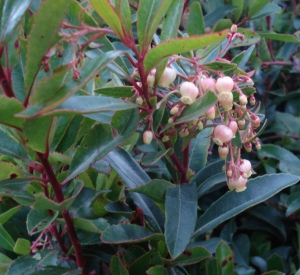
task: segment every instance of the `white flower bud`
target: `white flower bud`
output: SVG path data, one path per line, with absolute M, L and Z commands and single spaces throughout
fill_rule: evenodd
M 232 92 L 223 92 L 218 95 L 218 101 L 222 106 L 224 110 L 224 111 L 228 111 L 232 109 L 233 103 L 233 96 Z
M 153 134 L 152 131 L 147 130 L 147 132 L 146 130 L 143 134 L 143 140 L 144 144 L 150 144 L 153 138 Z
M 175 70 L 169 67 L 166 67 L 158 83 L 158 85 L 162 86 L 163 87 L 169 87 L 171 83 L 173 83 L 176 78 L 177 74 Z
M 232 92 L 232 91 L 234 84 L 234 83 L 231 77 L 226 76 L 224 77 L 218 78 L 216 84 L 216 88 L 219 93 L 226 92 Z
M 221 146 L 225 143 L 229 142 L 233 138 L 233 134 L 232 130 L 228 127 L 224 125 L 217 125 L 214 130 L 213 136 L 213 140 L 217 145 Z

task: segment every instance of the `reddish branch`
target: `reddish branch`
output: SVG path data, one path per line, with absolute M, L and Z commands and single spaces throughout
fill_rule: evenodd
M 6 96 L 10 98 L 15 97 L 14 93 L 5 73 L 3 68 L 1 64 L 0 65 L 0 84 L 2 88 L 3 92 Z
M 67 231 L 75 251 L 76 260 L 79 268 L 82 268 L 82 273 L 83 275 L 87 275 L 88 274 L 85 268 L 85 263 L 81 247 L 80 242 L 76 234 L 72 218 L 68 210 L 64 210 L 63 212 L 62 210 L 62 215 L 66 223 L 66 229 Z M 44 155 L 44 154 L 37 152 L 37 154 L 44 168 L 45 172 L 52 187 L 55 195 L 56 201 L 60 203 L 64 201 L 65 198 L 60 185 L 54 173 L 51 165 L 49 161 Z

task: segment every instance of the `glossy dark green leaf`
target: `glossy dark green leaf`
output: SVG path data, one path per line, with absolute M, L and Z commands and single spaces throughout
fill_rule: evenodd
M 197 99 L 190 105 L 186 107 L 179 118 L 173 123 L 168 124 L 163 128 L 161 132 L 162 132 L 170 128 L 174 125 L 179 124 L 193 120 L 200 117 L 202 115 L 213 105 L 214 105 L 217 100 L 217 97 L 214 92 L 210 91 L 208 91 L 201 97 Z
M 166 243 L 169 251 L 172 258 L 176 258 L 184 251 L 190 240 L 191 235 L 193 232 L 195 227 L 197 215 L 197 199 L 196 184 L 183 184 L 175 186 L 174 188 L 167 189 L 166 194 L 166 212 L 165 233 Z
M 108 224 L 106 220 L 101 218 L 91 220 L 80 218 L 73 218 L 73 222 L 75 227 L 85 231 L 87 232 L 96 233 L 102 233 L 108 226 Z
M 121 86 L 117 87 L 106 87 L 94 90 L 95 93 L 111 97 L 121 98 L 121 97 L 125 98 L 129 98 L 130 97 L 133 95 L 132 88 L 134 87 L 130 86 Z
M 221 241 L 216 250 L 217 267 L 218 271 L 217 275 L 234 275 L 234 267 L 233 254 L 231 250 L 227 244 L 223 241 Z
M 195 247 L 187 249 L 179 256 L 175 259 L 167 262 L 167 265 L 173 267 L 180 265 L 191 265 L 199 262 L 211 256 L 211 255 L 208 250 L 203 247 L 199 247 L 195 246 Z
M 34 18 L 34 22 L 29 35 L 27 39 L 27 54 L 26 71 L 25 80 L 26 94 L 29 94 L 33 83 L 41 65 L 41 62 L 44 56 L 50 49 L 53 43 L 66 12 L 72 1 L 73 0 L 58 0 L 54 2 L 51 0 L 46 0 L 41 4 L 39 9 Z M 55 14 L 55 17 L 51 17 L 51 21 L 49 15 L 52 15 Z
M 145 195 L 148 197 L 155 203 L 160 207 L 160 209 L 164 210 L 165 200 L 165 194 L 167 189 L 175 187 L 173 186 L 175 185 L 168 181 L 164 180 L 153 180 L 145 184 L 132 189 L 129 189 L 130 192 L 137 192 Z
M 198 172 L 191 181 L 191 182 L 195 182 L 197 185 L 197 192 L 198 196 L 201 196 L 211 188 L 215 186 L 215 185 L 225 181 L 226 179 L 225 173 L 221 170 L 224 164 L 224 160 L 219 160 L 208 165 Z
M 21 238 L 18 238 L 14 246 L 13 251 L 18 254 L 26 255 L 30 253 L 31 251 L 31 242 L 29 240 Z
M 243 192 L 238 193 L 234 191 L 227 192 L 210 206 L 200 218 L 197 222 L 196 230 L 192 236 L 197 236 L 204 233 L 220 224 L 226 220 L 251 207 L 266 200 L 282 190 L 283 189 L 292 185 L 299 181 L 299 177 L 288 174 L 273 174 L 259 177 L 249 180 L 247 184 L 247 189 Z
M 236 64 L 224 62 L 216 61 L 214 62 L 206 63 L 205 66 L 206 67 L 213 70 L 225 72 L 230 71 L 234 71 L 234 70 L 237 66 Z
M 255 15 L 257 13 L 265 6 L 269 3 L 271 2 L 268 0 L 254 0 L 250 1 L 250 2 L 248 15 L 251 17 Z
M 296 37 L 292 35 L 288 34 L 281 34 L 273 32 L 259 32 L 259 35 L 265 38 L 273 40 L 281 41 L 289 43 L 300 43 L 300 40 Z
M 2 253 L 0 253 L 0 272 L 3 274 L 7 271 L 8 267 L 12 264 L 13 260 L 12 260 L 4 254 Z
M 286 212 L 286 216 L 288 216 L 294 213 L 300 209 L 300 192 L 295 192 L 291 193 L 286 202 L 287 206 Z
M 14 240 L 12 238 L 8 232 L 4 228 L 1 223 L 0 225 L 0 247 L 6 250 L 13 251 L 13 248 L 15 244 Z
M 129 153 L 124 150 L 120 149 L 115 149 L 106 156 L 105 158 L 110 164 L 117 172 L 123 180 L 127 188 L 134 188 L 143 185 L 151 180 L 149 176 L 145 172 L 137 163 Z M 146 196 L 136 193 L 132 193 L 131 197 L 132 197 L 136 205 L 143 210 L 146 219 L 156 232 L 163 232 L 164 217 L 162 213 L 156 205 L 149 200 Z
M 39 272 L 41 272 L 41 268 L 48 266 L 55 266 L 57 265 L 58 255 L 58 251 L 54 250 L 45 250 L 40 252 L 39 252 L 32 256 L 33 255 L 28 255 L 19 257 L 11 264 L 6 274 L 6 275 L 25 274 L 34 274 L 36 270 L 40 269 L 39 270 Z
M 21 159 L 25 161 L 30 159 L 24 147 L 14 138 L 6 132 L 1 128 L 0 129 L 0 153 L 7 156 L 14 158 Z
M 101 237 L 102 242 L 107 243 L 119 244 L 122 243 L 137 243 L 146 241 L 151 240 L 163 240 L 164 238 L 162 234 L 159 234 L 149 230 L 141 226 L 136 225 L 132 224 L 120 224 L 116 225 L 113 225 L 106 228 L 102 234 Z
M 47 227 L 57 218 L 58 214 L 58 212 L 54 213 L 53 215 L 48 212 L 50 211 L 47 210 L 33 209 L 29 212 L 27 219 L 27 227 L 29 235 L 33 235 L 42 231 Z
M 244 5 L 245 0 L 232 0 L 231 3 L 232 5 L 237 7 L 234 11 L 233 9 L 233 13 L 235 21 L 233 22 L 238 22 L 238 21 L 240 18 L 243 12 Z
M 33 204 L 35 200 L 34 196 L 26 190 L 27 187 L 31 180 L 25 178 L 21 178 L 19 179 L 13 179 L 2 181 L 0 183 L 0 197 L 10 197 L 12 198 L 19 203 L 23 205 L 29 206 Z
M 251 17 L 251 20 L 256 20 L 269 15 L 279 13 L 282 11 L 282 8 L 278 5 L 274 3 L 269 3 L 266 5 L 255 14 Z
M 171 148 L 167 149 L 169 150 L 165 150 L 154 152 L 150 152 L 144 155 L 141 161 L 142 165 L 149 165 L 153 164 L 159 160 L 164 156 L 168 154 L 170 152 Z
M 211 128 L 207 128 L 199 132 L 196 138 L 195 138 L 191 140 L 190 149 L 189 153 L 190 151 L 189 168 L 190 168 L 196 173 L 205 167 L 207 162 L 208 152 L 209 147 L 211 143 L 211 141 L 209 137 L 211 134 L 213 129 Z
M 279 160 L 279 168 L 281 171 L 297 175 L 300 175 L 300 160 L 293 153 L 288 150 L 277 145 L 267 144 L 262 146 L 262 149 L 258 151 L 258 155 L 261 159 L 266 158 L 273 158 L 277 160 Z
M 167 269 L 164 268 L 164 266 L 158 265 L 153 267 L 152 267 L 147 270 L 146 274 L 149 275 L 167 275 Z
M 34 150 L 42 153 L 46 153 L 49 148 L 49 132 L 52 122 L 52 118 L 50 117 L 39 117 L 37 118 L 29 119 L 25 121 L 24 128 L 24 132 L 26 136 L 27 141 L 27 145 Z
M 153 132 L 156 132 L 158 129 L 161 122 L 163 118 L 163 116 L 165 112 L 166 105 L 165 102 L 161 104 L 160 103 L 160 107 L 154 111 L 153 116 L 153 124 L 152 129 L 153 127 Z
M 20 22 L 24 14 L 29 7 L 32 1 L 33 0 L 10 0 L 8 1 L 4 1 L 4 4 L 2 8 L 1 21 L 0 35 L 1 45 L 4 46 L 12 35 L 15 29 Z
M 131 27 L 132 23 L 131 22 L 131 14 L 129 2 L 128 0 L 116 0 L 115 3 L 115 8 L 116 12 L 118 15 L 122 24 L 122 28 L 127 36 L 132 36 L 132 32 Z
M 190 11 L 187 24 L 187 31 L 190 36 L 192 35 L 196 35 L 205 34 L 205 28 L 203 15 L 201 5 L 200 3 L 195 1 L 190 6 Z
M 137 31 L 140 45 L 142 50 L 147 49 L 158 27 L 169 8 L 173 0 L 167 0 L 163 1 L 157 0 L 141 0 L 139 3 L 139 7 L 137 13 Z
M 96 11 L 103 19 L 107 24 L 107 25 L 113 29 L 119 38 L 123 38 L 124 36 L 121 19 L 116 12 L 114 8 L 108 0 L 91 0 L 91 3 L 93 7 Z
M 159 64 L 161 60 L 172 55 L 173 54 L 177 54 L 206 47 L 214 43 L 220 42 L 225 38 L 228 31 L 219 32 L 211 34 L 207 34 L 196 36 L 185 38 L 170 39 L 170 40 L 161 43 L 156 47 L 150 50 L 146 55 L 144 63 L 145 69 L 147 73 L 153 68 Z
M 138 111 L 135 109 L 130 109 L 132 110 L 120 111 L 114 115 L 112 123 L 114 133 L 114 137 L 110 126 L 105 124 L 100 124 L 91 129 L 88 133 L 83 139 L 73 158 L 69 171 L 69 175 L 65 181 L 67 181 L 73 178 L 80 173 L 85 170 L 94 162 L 96 158 L 99 159 L 103 157 L 113 149 L 119 145 L 131 136 L 135 130 L 137 126 L 139 120 Z
M 151 249 L 149 252 L 139 258 L 131 265 L 129 270 L 129 274 L 146 274 L 146 271 L 151 267 L 158 265 L 162 265 L 163 263 L 160 255 L 158 251 L 154 249 Z
M 0 224 L 2 224 L 2 225 L 8 220 L 23 207 L 21 205 L 17 205 L 19 206 L 16 206 L 12 208 L 11 208 L 5 212 L 1 214 L 0 215 Z
M 5 125 L 10 126 L 16 127 L 22 129 L 23 124 L 25 120 L 22 118 L 16 118 L 14 115 L 22 111 L 24 108 L 20 102 L 17 99 L 13 98 L 9 98 L 3 95 L 0 95 L 0 107 L 1 111 L 0 116 L 0 123 Z
M 281 257 L 276 253 L 274 253 L 268 258 L 267 262 L 267 266 L 268 270 L 274 270 L 278 271 L 285 272 L 285 268 L 283 258 Z
M 249 60 L 254 49 L 255 49 L 255 45 L 251 45 L 246 51 L 244 51 L 233 59 L 232 62 L 237 64 L 239 68 L 244 69 L 245 69 L 246 64 Z
M 110 264 L 110 270 L 113 275 L 127 275 L 129 274 L 127 270 L 121 260 L 119 256 L 119 254 L 118 254 L 112 257 Z

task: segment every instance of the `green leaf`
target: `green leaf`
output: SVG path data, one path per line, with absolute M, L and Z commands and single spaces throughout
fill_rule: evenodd
M 153 180 L 143 185 L 127 190 L 130 192 L 137 192 L 145 195 L 148 197 L 155 203 L 164 211 L 165 207 L 165 194 L 167 189 L 175 187 L 173 186 L 175 185 L 168 181 L 164 180 Z
M 122 52 L 116 51 L 112 52 L 107 52 L 102 54 L 97 57 L 87 61 L 84 63 L 80 70 L 80 76 L 79 80 L 74 80 L 73 78 L 66 82 L 63 87 L 53 92 L 53 97 L 52 95 L 51 100 L 47 101 L 46 106 L 40 104 L 28 107 L 26 110 L 19 114 L 19 116 L 34 116 L 41 115 L 45 113 L 49 112 L 61 104 L 65 101 L 70 97 L 84 85 L 88 83 L 92 78 L 110 62 L 119 56 Z M 88 109 L 86 106 L 84 109 Z
M 121 19 L 114 8 L 108 0 L 91 0 L 90 2 L 95 10 L 106 23 L 106 24 L 114 30 L 116 34 L 120 39 L 124 39 L 124 36 Z
M 6 275 L 25 274 L 36 274 L 35 271 L 41 272 L 41 269 L 47 266 L 55 266 L 57 265 L 58 255 L 58 251 L 54 250 L 50 250 L 50 251 L 45 250 L 38 253 L 37 252 L 34 256 L 28 255 L 22 256 L 17 258 L 10 266 L 6 274 Z
M 227 244 L 223 241 L 221 241 L 216 250 L 217 267 L 218 271 L 217 275 L 234 275 L 234 267 L 233 254 L 231 250 Z
M 286 204 L 287 204 L 286 215 L 287 216 L 288 216 L 294 213 L 300 209 L 300 192 L 293 192 L 288 198 Z
M 116 149 L 111 152 L 105 157 L 106 161 L 114 168 L 123 180 L 128 188 L 134 188 L 143 185 L 151 180 L 149 176 L 145 172 L 137 163 L 129 153 L 124 150 L 120 149 Z M 146 219 L 156 232 L 163 232 L 164 217 L 162 213 L 157 206 L 153 203 L 146 197 L 142 195 L 136 193 L 132 193 L 131 197 L 132 197 L 136 205 L 143 210 Z
M 73 218 L 73 222 L 75 227 L 88 232 L 95 233 L 102 233 L 108 226 L 108 224 L 106 220 L 101 218 L 97 219 L 91 220 L 80 218 Z
M 251 0 L 250 2 L 248 15 L 250 16 L 248 17 L 251 17 L 255 15 L 257 13 L 265 6 L 269 3 L 270 3 L 270 0 Z
M 0 226 L 0 247 L 7 250 L 12 251 L 15 244 L 14 240 L 12 238 L 8 232 L 6 231 L 2 225 L 1 223 Z
M 205 30 L 204 19 L 202 11 L 201 4 L 198 2 L 193 2 L 190 6 L 190 11 L 187 23 L 187 31 L 190 36 L 195 35 L 205 34 Z
M 8 162 L 0 161 L 0 168 L 1 166 L 0 175 L 0 181 L 10 179 L 18 178 L 22 178 L 23 176 L 23 174 L 20 168 L 14 164 L 10 162 Z
M 266 145 L 262 145 L 262 149 L 258 151 L 258 155 L 260 159 L 269 158 L 273 158 L 279 161 L 279 168 L 281 171 L 289 173 L 300 176 L 300 161 L 298 157 L 288 150 L 277 145 L 268 144 Z
M 239 22 L 238 21 L 240 18 L 243 12 L 244 2 L 244 0 L 232 0 L 232 5 L 237 7 L 233 12 L 235 22 Z
M 208 34 L 201 35 L 184 38 L 171 39 L 165 42 L 159 44 L 159 45 L 152 49 L 146 54 L 144 63 L 146 74 L 153 68 L 159 64 L 161 60 L 174 54 L 177 54 L 206 47 L 214 43 L 221 42 L 225 37 L 228 32 L 226 29 L 225 31 L 216 33 Z
M 44 0 L 41 4 L 39 9 L 34 18 L 34 22 L 30 33 L 27 39 L 27 56 L 26 69 L 25 82 L 26 92 L 27 96 L 30 93 L 33 83 L 41 65 L 42 60 L 45 55 L 50 49 L 54 41 L 62 21 L 68 8 L 73 0 L 58 0 L 54 2 L 51 0 Z M 55 13 L 55 17 L 51 17 L 51 20 L 49 20 L 49 15 L 54 15 Z
M 192 236 L 197 236 L 206 232 L 214 228 L 218 225 L 241 212 L 253 206 L 266 200 L 282 190 L 298 182 L 299 177 L 288 174 L 271 174 L 251 179 L 247 184 L 247 189 L 243 192 L 238 193 L 234 191 L 227 192 L 226 194 L 221 197 L 210 206 L 200 218 L 197 222 L 196 230 Z
M 0 129 L 0 153 L 7 156 L 14 158 L 20 159 L 24 161 L 28 160 L 30 159 L 24 147 L 14 138 L 6 132 L 1 128 Z
M 190 168 L 196 173 L 200 170 L 204 168 L 206 166 L 208 154 L 208 150 L 211 143 L 211 141 L 209 137 L 211 134 L 213 130 L 212 128 L 207 128 L 199 132 L 195 139 L 192 139 L 191 141 L 189 153 L 190 153 L 189 164 L 189 168 Z
M 132 33 L 131 26 L 132 28 L 131 17 L 131 13 L 130 9 L 129 0 L 116 0 L 115 3 L 115 9 L 120 19 L 122 26 L 122 28 L 125 32 L 127 37 L 132 37 Z
M 185 250 L 184 253 L 183 253 L 175 259 L 168 262 L 167 263 L 168 266 L 174 267 L 180 265 L 191 265 L 199 262 L 211 256 L 211 255 L 208 250 L 203 247 L 201 247 L 195 246 L 197 247 L 190 248 Z
M 158 251 L 154 249 L 151 249 L 149 252 L 144 255 L 140 257 L 131 265 L 129 270 L 129 274 L 146 274 L 146 271 L 151 267 L 158 265 L 162 265 L 163 263 L 160 255 Z
M 256 20 L 260 18 L 264 17 L 268 15 L 279 13 L 281 13 L 282 9 L 280 6 L 274 3 L 269 3 L 266 5 L 255 14 L 251 17 L 251 20 Z
M 168 154 L 171 150 L 171 148 L 170 148 L 167 150 L 158 151 L 154 152 L 150 152 L 144 155 L 141 161 L 142 165 L 149 165 L 153 164 L 159 160 L 164 156 Z
M 101 237 L 102 242 L 107 243 L 117 244 L 126 243 L 138 243 L 150 240 L 163 240 L 164 238 L 162 234 L 155 233 L 141 226 L 136 225 L 132 224 L 120 224 L 116 225 L 113 225 L 106 228 L 102 234 Z
M 127 275 L 129 274 L 127 270 L 121 260 L 118 252 L 118 254 L 113 256 L 111 259 L 110 266 L 110 270 L 113 275 Z
M 50 214 L 48 210 L 35 209 L 31 209 L 27 217 L 27 225 L 28 233 L 29 235 L 33 235 L 42 231 L 47 227 L 57 218 L 59 212 L 55 212 L 52 216 L 52 214 Z
M 24 14 L 29 7 L 32 1 L 33 0 L 6 0 L 8 1 L 4 1 L 4 5 L 2 9 L 1 20 L 0 35 L 1 45 L 4 46 L 12 35 L 15 29 L 20 22 Z
M 231 43 L 231 48 L 238 47 L 240 47 L 252 45 L 258 43 L 260 40 L 260 36 L 256 33 L 250 30 L 243 28 L 238 28 L 237 32 L 244 35 L 244 39 L 242 40 L 239 38 L 238 38 Z
M 204 66 L 210 69 L 224 72 L 231 71 L 229 72 L 234 71 L 234 69 L 238 66 L 235 64 L 229 63 L 217 61 L 209 63 L 206 63 Z
M 259 32 L 258 34 L 263 37 L 269 39 L 274 40 L 281 41 L 289 43 L 300 43 L 299 39 L 296 39 L 298 38 L 294 36 L 289 34 L 281 34 L 273 32 Z
M 30 253 L 31 249 L 31 244 L 29 240 L 21 238 L 18 238 L 13 249 L 13 250 L 15 253 L 25 255 Z
M 25 108 L 23 106 L 17 99 L 13 98 L 9 98 L 3 95 L 0 95 L 0 107 L 1 111 L 0 116 L 0 123 L 9 126 L 17 127 L 22 129 L 23 124 L 25 120 L 22 118 L 16 118 L 14 115 L 20 112 Z
M 165 233 L 166 243 L 169 251 L 172 258 L 176 258 L 178 256 L 184 251 L 190 240 L 191 235 L 193 232 L 195 227 L 197 215 L 197 205 L 196 184 L 182 184 L 166 190 L 166 212 Z
M 156 265 L 158 266 L 151 267 L 151 268 L 147 270 L 146 274 L 149 275 L 167 275 L 168 273 L 167 274 L 167 269 L 166 269 L 162 266 L 160 265 Z
M 216 23 L 218 21 L 223 18 L 230 12 L 236 9 L 237 7 L 235 6 L 227 5 L 224 5 L 220 6 L 211 12 L 205 15 L 204 19 L 205 23 L 205 27 L 210 27 Z
M 115 139 L 112 134 L 112 130 L 110 126 L 105 124 L 100 124 L 91 129 L 83 139 L 73 158 L 69 171 L 69 174 L 65 181 L 66 182 L 73 178 L 85 170 L 94 162 L 96 158 L 98 159 L 102 158 L 114 148 L 122 143 L 132 135 L 136 128 L 139 121 L 138 111 L 135 109 L 125 111 L 120 111 L 115 114 L 113 118 L 112 124 L 113 130 L 116 136 Z
M 1 274 L 5 274 L 5 273 L 10 265 L 12 264 L 13 260 L 12 260 L 4 254 L 2 253 L 0 253 L 0 270 Z
M 133 95 L 132 88 L 134 87 L 130 86 L 121 86 L 117 87 L 105 87 L 98 89 L 94 90 L 95 93 L 107 96 L 118 98 L 122 97 L 127 98 L 131 97 Z
M 8 220 L 23 207 L 20 205 L 14 207 L 9 209 L 9 210 L 5 212 L 0 215 L 0 224 L 2 224 L 2 225 Z
M 190 105 L 185 108 L 181 115 L 174 123 L 174 125 L 181 124 L 181 123 L 190 121 L 200 117 L 202 115 L 212 106 L 214 105 L 217 100 L 217 97 L 214 92 L 210 91 L 208 91 L 201 97 L 197 99 Z
M 282 258 L 277 253 L 273 253 L 268 259 L 267 262 L 267 266 L 268 270 L 274 270 L 284 272 L 285 270 L 284 262 Z
M 137 30 L 140 46 L 143 52 L 145 51 L 151 42 L 156 31 L 172 2 L 172 0 L 167 0 L 163 1 L 157 0 L 141 0 L 139 3 L 139 7 L 137 13 Z
M 27 186 L 32 181 L 26 178 L 21 178 L 19 179 L 13 179 L 2 181 L 0 183 L 0 197 L 10 197 L 12 198 L 19 203 L 28 206 L 33 204 L 35 200 L 34 196 L 26 190 Z
M 36 117 L 38 118 L 27 119 L 24 125 L 24 132 L 26 136 L 27 141 L 27 145 L 34 150 L 42 153 L 46 153 L 49 148 L 49 134 L 52 123 L 52 117 Z

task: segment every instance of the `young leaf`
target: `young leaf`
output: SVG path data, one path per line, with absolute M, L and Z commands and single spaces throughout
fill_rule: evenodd
M 31 244 L 29 240 L 21 238 L 18 238 L 14 246 L 13 250 L 15 253 L 25 255 L 30 253 L 31 249 Z
M 8 220 L 23 207 L 21 205 L 17 205 L 19 206 L 16 206 L 12 208 L 11 208 L 5 212 L 0 215 L 0 224 L 2 224 L 2 225 Z
M 173 0 L 167 0 L 163 1 L 157 0 L 141 0 L 139 3 L 139 7 L 137 13 L 137 29 L 139 41 L 142 51 L 146 50 L 150 43 L 156 31 L 158 26 L 168 10 Z
M 233 254 L 231 250 L 227 244 L 223 241 L 221 241 L 216 250 L 217 267 L 218 275 L 234 275 L 234 267 Z
M 22 129 L 23 124 L 25 120 L 22 118 L 18 118 L 14 116 L 16 114 L 22 111 L 24 108 L 22 105 L 17 99 L 13 98 L 9 98 L 3 95 L 0 95 L 0 111 L 1 109 L 0 116 L 0 123 L 5 125 L 10 126 L 16 127 Z
M 20 22 L 24 14 L 29 7 L 32 1 L 33 0 L 6 0 L 2 9 L 1 19 L 0 36 L 1 45 L 4 46 L 12 35 L 16 27 Z
M 116 12 L 109 0 L 91 0 L 90 2 L 95 10 L 106 23 L 106 24 L 114 30 L 116 34 L 120 39 L 124 39 L 124 36 L 121 19 Z
M 39 9 L 35 17 L 33 26 L 27 40 L 27 61 L 26 65 L 25 86 L 27 95 L 30 93 L 32 85 L 41 65 L 42 60 L 45 54 L 49 51 L 56 36 L 58 30 L 68 8 L 73 0 L 59 0 L 55 1 L 49 0 L 44 0 L 41 4 Z M 54 16 L 48 17 L 55 14 Z
M 126 36 L 132 37 L 132 33 L 131 26 L 132 25 L 131 20 L 131 13 L 130 9 L 129 0 L 116 0 L 115 5 L 116 12 L 121 20 L 122 26 L 126 34 Z
M 259 35 L 265 38 L 273 40 L 281 41 L 289 43 L 300 43 L 300 40 L 296 37 L 292 35 L 288 34 L 281 34 L 273 32 L 259 32 Z
M 168 249 L 172 258 L 176 258 L 178 256 L 184 251 L 190 240 L 191 234 L 193 233 L 196 222 L 197 210 L 197 205 L 196 184 L 182 184 L 166 190 L 166 213 L 165 232 L 165 236 Z
M 105 158 L 110 164 L 117 172 L 124 181 L 128 188 L 134 188 L 143 185 L 151 180 L 149 176 L 145 172 L 137 163 L 129 153 L 124 150 L 120 149 L 115 149 L 106 156 Z M 145 216 L 149 223 L 154 229 L 157 232 L 163 232 L 164 217 L 159 208 L 146 197 L 137 193 L 132 193 L 131 197 L 132 197 L 137 206 L 143 210 Z
M 226 29 L 225 31 L 211 34 L 207 34 L 185 38 L 181 38 L 173 39 L 167 41 L 160 44 L 156 47 L 150 50 L 146 55 L 144 63 L 146 74 L 153 68 L 159 64 L 161 60 L 174 54 L 177 54 L 206 47 L 214 43 L 221 42 L 225 37 L 228 32 Z
M 221 197 L 210 206 L 200 218 L 197 222 L 196 230 L 192 236 L 197 236 L 206 232 L 214 228 L 218 225 L 232 217 L 253 206 L 266 200 L 282 190 L 283 189 L 292 185 L 298 182 L 299 177 L 288 174 L 272 174 L 263 176 L 250 180 L 247 184 L 247 188 L 244 192 L 238 193 L 234 191 L 227 192 L 226 194 Z

